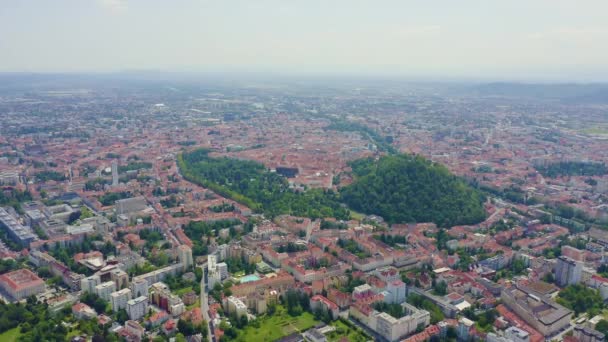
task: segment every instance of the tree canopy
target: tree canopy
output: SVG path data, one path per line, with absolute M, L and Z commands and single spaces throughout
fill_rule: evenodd
M 354 209 L 365 213 L 380 215 L 390 223 L 415 222 L 434 222 L 440 226 L 445 227 L 461 224 L 474 224 L 484 220 L 483 195 L 452 174 L 443 166 L 429 161 L 420 156 L 404 155 L 383 156 L 378 161 L 370 158 L 353 161 L 350 165 L 356 178 L 354 183 L 341 189 L 339 194 L 330 190 L 314 189 L 303 191 L 295 191 L 291 189 L 286 178 L 268 170 L 260 163 L 224 157 L 220 158 L 210 157 L 208 150 L 198 149 L 178 156 L 178 161 L 181 173 L 188 180 L 210 189 L 225 197 L 230 198 L 270 217 L 285 214 L 315 218 L 332 217 L 339 219 L 348 219 L 350 215 L 349 210 L 339 202 L 344 201 Z
M 588 313 L 590 318 L 600 313 L 604 307 L 603 301 L 598 291 L 579 284 L 570 285 L 560 291 L 557 298 L 557 302 L 574 311 L 576 316 L 582 313 Z
M 33 200 L 31 194 L 27 191 L 22 191 L 15 189 L 0 191 L 0 206 L 11 206 L 18 210 L 21 208 L 20 203 Z
M 585 162 L 563 161 L 562 162 L 552 163 L 544 165 L 538 165 L 535 167 L 543 176 L 553 178 L 564 176 L 599 176 L 608 174 L 608 169 L 604 163 Z
M 352 122 L 341 119 L 331 118 L 332 123 L 324 128 L 326 130 L 332 130 L 346 132 L 358 132 L 364 137 L 368 138 L 371 142 L 375 144 L 378 150 L 392 154 L 397 153 L 396 149 L 392 145 L 392 137 L 384 137 L 371 128 L 365 125 L 356 122 Z
M 431 317 L 431 324 L 434 324 L 444 319 L 444 315 L 440 308 L 430 300 L 424 297 L 414 293 L 408 294 L 407 301 L 408 303 L 413 305 L 418 308 L 426 310 L 430 313 Z
M 350 215 L 349 211 L 340 204 L 338 194 L 330 190 L 312 189 L 305 191 L 295 191 L 291 189 L 286 178 L 276 173 L 271 172 L 258 162 L 223 157 L 219 158 L 210 157 L 206 149 L 198 149 L 191 152 L 181 154 L 178 158 L 178 164 L 183 177 L 190 181 L 210 189 L 219 194 L 249 207 L 256 211 L 265 213 L 268 217 L 273 217 L 283 214 L 313 218 L 332 217 L 340 219 L 348 219 Z
M 464 224 L 474 224 L 485 220 L 485 212 L 483 206 L 484 197 L 481 193 L 467 185 L 464 181 L 453 175 L 443 166 L 419 156 L 401 154 L 401 155 L 384 156 L 376 160 L 370 158 L 357 160 L 350 163 L 356 178 L 354 183 L 341 189 L 341 198 L 354 210 L 381 216 L 390 223 L 433 222 L 442 227 Z

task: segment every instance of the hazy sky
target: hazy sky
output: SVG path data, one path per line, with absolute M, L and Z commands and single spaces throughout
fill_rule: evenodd
M 111 71 L 141 69 L 184 71 L 273 71 L 289 73 L 350 73 L 445 77 L 586 80 L 608 80 L 608 0 L 280 0 L 0 0 L 0 71 Z

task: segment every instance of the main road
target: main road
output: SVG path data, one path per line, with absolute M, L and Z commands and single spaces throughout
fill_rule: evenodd
M 201 267 L 203 272 L 202 273 L 200 297 L 202 315 L 207 325 L 208 335 L 208 342 L 214 342 L 213 332 L 211 328 L 212 326 L 209 315 L 208 297 L 208 293 L 206 285 L 205 279 L 207 264 L 206 261 Z

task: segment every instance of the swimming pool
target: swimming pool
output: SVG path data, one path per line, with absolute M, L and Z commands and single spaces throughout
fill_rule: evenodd
M 245 283 L 260 280 L 260 277 L 254 274 L 249 274 L 251 275 L 247 275 L 240 278 L 240 283 Z

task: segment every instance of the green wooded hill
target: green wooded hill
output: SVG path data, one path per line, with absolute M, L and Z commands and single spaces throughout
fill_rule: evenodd
M 439 226 L 446 227 L 457 225 L 479 223 L 485 219 L 485 212 L 483 206 L 483 195 L 449 172 L 446 167 L 419 156 L 400 154 L 380 157 L 377 161 L 371 158 L 356 160 L 350 163 L 355 177 L 354 183 L 341 189 L 340 193 L 342 200 L 355 210 L 368 214 L 373 214 L 381 216 L 390 223 L 433 222 Z
M 271 218 L 281 214 L 290 214 L 296 216 L 315 218 L 332 217 L 339 219 L 348 219 L 350 215 L 348 209 L 341 205 L 338 194 L 330 190 L 312 189 L 302 192 L 297 192 L 290 189 L 287 179 L 279 174 L 268 171 L 265 166 L 257 162 L 224 157 L 218 158 L 210 157 L 206 149 L 198 149 L 191 152 L 180 154 L 178 158 L 178 163 L 181 173 L 185 179 L 205 187 L 223 196 L 234 200 L 258 212 L 262 212 L 267 216 Z
M 539 165 L 535 167 L 543 176 L 553 178 L 564 176 L 600 176 L 608 174 L 608 169 L 604 163 L 584 162 L 577 162 L 565 161 L 563 162 L 553 163 L 546 165 Z

